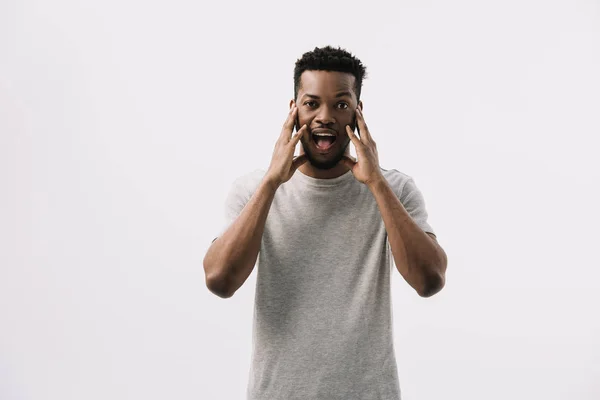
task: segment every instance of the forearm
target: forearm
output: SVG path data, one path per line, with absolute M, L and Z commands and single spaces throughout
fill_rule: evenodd
M 447 260 L 445 253 L 441 247 L 415 223 L 393 191 L 385 179 L 379 179 L 368 186 L 375 198 L 385 226 L 394 260 L 398 270 L 404 278 L 420 295 L 425 297 L 433 295 L 443 287 Z
M 207 287 L 214 293 L 222 297 L 231 297 L 235 291 L 241 287 L 251 273 L 257 260 L 266 221 L 277 187 L 274 183 L 265 178 L 259 186 L 238 217 L 224 233 L 212 243 L 206 254 L 203 262 Z

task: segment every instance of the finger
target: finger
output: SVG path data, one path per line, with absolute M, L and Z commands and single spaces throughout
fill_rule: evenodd
M 357 163 L 357 162 L 348 156 L 344 155 L 340 161 L 343 164 L 352 170 Z
M 307 131 L 307 124 L 303 125 L 297 133 L 293 135 L 290 141 L 290 144 L 295 147 L 298 142 L 301 138 Z
M 360 131 L 361 135 L 361 139 L 363 139 L 367 141 L 371 141 L 372 137 L 365 122 L 364 117 L 361 110 L 358 107 L 356 111 L 357 118 L 356 118 Z
M 279 138 L 285 142 L 287 142 L 290 140 L 290 136 L 293 129 L 294 124 L 297 111 L 297 108 L 294 104 L 290 110 L 287 117 L 286 121 L 285 121 Z
M 346 125 L 346 131 L 349 137 L 355 146 L 356 147 L 358 147 L 362 145 L 362 144 L 360 140 L 352 131 L 352 130 L 349 125 Z
M 296 170 L 297 168 L 309 160 L 308 159 L 305 153 L 294 158 L 292 164 L 292 172 Z

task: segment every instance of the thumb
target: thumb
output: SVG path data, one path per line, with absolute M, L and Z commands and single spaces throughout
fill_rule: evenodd
M 356 163 L 358 163 L 348 156 L 346 156 L 344 155 L 340 161 L 343 164 L 352 170 L 356 164 Z
M 302 154 L 294 158 L 292 162 L 291 170 L 294 171 L 300 166 L 306 162 L 307 161 L 308 161 L 306 154 Z

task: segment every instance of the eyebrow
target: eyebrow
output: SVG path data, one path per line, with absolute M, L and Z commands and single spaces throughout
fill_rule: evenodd
M 348 91 L 341 91 L 336 94 L 335 98 L 343 97 L 345 96 L 352 97 L 350 92 Z M 315 99 L 320 99 L 320 97 L 316 95 L 310 94 L 304 94 L 304 96 L 309 97 Z

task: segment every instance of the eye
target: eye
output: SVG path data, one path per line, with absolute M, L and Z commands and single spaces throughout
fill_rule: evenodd
M 314 101 L 307 101 L 303 104 L 306 105 L 311 108 L 314 108 L 312 107 L 316 106 L 316 102 Z
M 345 109 L 346 109 L 350 106 L 347 103 L 343 102 L 339 103 L 338 102 L 338 106 L 344 106 L 340 108 Z

